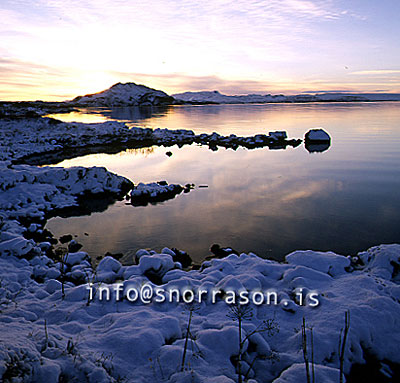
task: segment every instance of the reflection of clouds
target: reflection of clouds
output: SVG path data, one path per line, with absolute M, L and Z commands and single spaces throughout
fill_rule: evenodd
M 316 194 L 320 194 L 326 191 L 329 186 L 329 180 L 322 180 L 320 181 L 314 181 L 308 182 L 304 185 L 294 185 L 296 186 L 295 190 L 288 191 L 284 190 L 281 196 L 280 202 L 285 202 L 283 203 L 292 202 L 296 202 L 301 199 L 310 198 Z
M 90 217 L 70 218 L 69 226 L 60 220 L 49 225 L 50 230 L 54 229 L 59 233 L 67 232 L 69 227 L 74 227 L 75 232 L 91 231 L 97 233 L 96 237 L 83 237 L 82 242 L 99 251 L 116 251 L 154 246 L 161 247 L 165 245 L 181 247 L 198 256 L 205 256 L 212 242 L 222 242 L 236 247 L 241 251 L 255 250 L 247 247 L 249 243 L 260 243 L 260 236 L 268 239 L 267 248 L 271 247 L 282 235 L 282 226 L 285 233 L 298 231 L 297 226 L 291 231 L 289 221 L 296 215 L 305 216 L 304 208 L 297 206 L 294 197 L 299 190 L 303 190 L 303 198 L 311 198 L 314 192 L 319 193 L 324 187 L 317 188 L 319 182 L 297 179 L 306 176 L 308 170 L 290 167 L 286 170 L 286 164 L 291 162 L 296 152 L 286 152 L 279 156 L 267 150 L 240 150 L 236 152 L 223 150 L 212 152 L 203 147 L 192 146 L 180 149 L 173 147 L 173 155 L 170 159 L 164 155 L 165 148 L 155 148 L 153 155 L 146 159 L 141 156 L 124 154 L 124 163 L 129 163 L 131 168 L 127 171 L 132 179 L 141 180 L 147 176 L 155 180 L 165 178 L 171 182 L 176 182 L 175 178 L 198 185 L 204 183 L 210 186 L 206 189 L 196 189 L 188 194 L 182 194 L 172 200 L 159 205 L 139 208 L 117 204 L 101 214 L 94 214 Z M 170 177 L 163 177 L 166 173 Z M 286 176 L 280 177 L 283 172 Z
M 77 112 L 69 112 L 71 113 L 51 114 L 46 117 L 50 117 L 52 118 L 61 120 L 65 122 L 72 122 L 93 123 L 99 123 L 107 121 L 107 118 L 103 116 L 100 114 L 88 114 Z

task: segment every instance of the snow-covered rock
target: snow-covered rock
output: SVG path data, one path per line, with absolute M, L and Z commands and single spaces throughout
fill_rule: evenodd
M 181 193 L 184 189 L 181 185 L 177 184 L 169 184 L 165 181 L 159 181 L 161 182 L 147 183 L 149 184 L 140 183 L 133 188 L 130 193 L 131 199 L 131 203 L 135 205 L 141 205 L 154 202 L 159 202 L 174 198 L 177 195 Z
M 15 238 L 0 242 L 0 255 L 1 253 L 8 254 L 12 254 L 18 256 L 23 256 L 29 253 L 34 247 L 34 242 L 31 240 L 27 240 L 21 236 Z
M 142 273 L 144 274 L 149 272 L 161 277 L 168 271 L 175 267 L 174 262 L 171 256 L 166 254 L 162 254 L 158 255 L 154 255 L 150 256 L 145 255 L 140 258 L 139 263 L 139 267 Z
M 306 372 L 304 365 L 305 364 L 297 363 L 292 365 L 280 375 L 280 377 L 274 380 L 273 379 L 273 383 L 292 383 L 305 382 L 307 381 Z M 315 379 L 316 382 L 333 383 L 339 382 L 339 378 L 340 374 L 339 369 L 321 365 L 314 365 Z M 311 367 L 310 372 L 311 374 Z
M 284 131 L 275 131 L 273 132 L 269 132 L 269 137 L 276 141 L 283 140 L 287 138 L 287 133 Z
M 85 260 L 89 259 L 89 257 L 87 253 L 83 251 L 79 251 L 81 252 L 72 253 L 68 253 L 64 258 L 64 263 L 68 265 L 68 266 L 72 266 L 77 265 L 81 263 Z
M 305 141 L 306 143 L 311 142 L 330 142 L 330 137 L 328 133 L 326 132 L 321 128 L 316 128 L 318 129 L 313 129 L 309 131 L 305 134 Z
M 351 262 L 349 258 L 344 256 L 338 255 L 332 252 L 318 252 L 307 250 L 309 251 L 296 251 L 291 253 L 285 257 L 286 262 L 289 264 L 307 266 L 307 267 L 324 273 L 333 276 L 337 276 L 346 272 L 345 270 L 349 267 Z

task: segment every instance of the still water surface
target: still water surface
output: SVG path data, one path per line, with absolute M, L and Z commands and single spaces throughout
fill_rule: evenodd
M 286 130 L 289 138 L 302 138 L 310 128 L 322 127 L 330 134 L 332 141 L 329 149 L 321 153 L 309 153 L 304 146 L 282 150 L 257 149 L 219 150 L 214 152 L 205 147 L 195 145 L 169 148 L 157 147 L 126 151 L 116 154 L 93 154 L 61 162 L 56 166 L 104 166 L 109 170 L 127 177 L 136 183 L 165 180 L 171 183 L 209 185 L 160 204 L 134 208 L 123 201 L 115 203 L 104 212 L 80 217 L 51 219 L 46 226 L 57 236 L 68 233 L 79 235 L 77 239 L 93 257 L 109 252 L 133 253 L 140 248 L 151 248 L 158 250 L 165 246 L 186 250 L 197 261 L 204 259 L 213 243 L 231 247 L 241 252 L 253 251 L 260 256 L 282 260 L 285 254 L 297 249 L 330 250 L 343 254 L 352 254 L 376 244 L 400 242 L 400 103 L 330 104 L 226 105 L 200 106 L 183 106 L 152 110 L 145 109 L 87 110 L 72 114 L 55 116 L 65 120 L 92 121 L 116 120 L 128 122 L 135 126 L 155 128 L 190 129 L 198 133 L 215 131 L 221 134 L 251 135 L 276 130 Z M 170 157 L 166 156 L 168 149 L 174 154 Z

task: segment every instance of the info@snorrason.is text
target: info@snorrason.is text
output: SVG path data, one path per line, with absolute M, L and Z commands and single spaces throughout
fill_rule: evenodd
M 258 305 L 282 305 L 286 307 L 294 303 L 302 306 L 317 307 L 320 303 L 318 291 L 302 288 L 297 288 L 292 291 L 279 291 L 271 289 L 265 290 L 227 289 L 211 288 L 206 289 L 189 287 L 181 288 L 170 287 L 166 288 L 146 283 L 142 285 L 127 284 L 119 283 L 111 285 L 94 284 L 90 283 L 87 287 L 88 293 L 88 301 L 127 301 L 133 303 L 149 304 L 152 303 L 185 303 L 187 304 L 204 302 L 214 304 L 222 300 L 228 304 L 235 304 L 246 305 L 251 304 Z

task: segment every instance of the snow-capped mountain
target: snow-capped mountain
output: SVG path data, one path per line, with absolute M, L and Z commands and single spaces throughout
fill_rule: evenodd
M 128 106 L 151 105 L 160 105 L 171 104 L 174 102 L 174 98 L 162 91 L 153 89 L 143 85 L 138 85 L 132 82 L 127 83 L 117 83 L 108 89 L 98 93 L 85 95 L 86 96 L 79 96 L 72 100 L 71 103 L 81 106 L 103 106 L 107 107 L 118 106 Z
M 216 90 L 214 91 L 186 92 L 172 95 L 178 101 L 188 103 L 205 103 L 228 104 L 253 103 L 280 102 L 286 101 L 286 97 L 282 95 L 273 96 L 269 94 L 265 95 L 252 94 L 248 95 L 238 95 L 230 96 L 222 94 Z
M 199 92 L 186 92 L 172 95 L 179 102 L 195 104 L 225 104 L 270 103 L 289 102 L 287 103 L 304 102 L 347 102 L 370 101 L 400 101 L 400 94 L 368 93 L 333 93 L 309 94 L 292 95 L 290 96 L 265 94 L 267 95 L 250 94 L 248 95 L 238 95 L 230 96 L 222 94 L 217 91 L 203 91 Z

